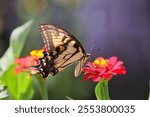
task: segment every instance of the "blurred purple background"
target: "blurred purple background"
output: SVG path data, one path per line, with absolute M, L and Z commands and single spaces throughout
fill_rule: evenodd
M 150 13 L 149 15 L 150 7 L 150 0 L 93 0 L 86 3 L 83 8 L 81 12 L 82 22 L 86 27 L 87 33 L 87 37 L 89 42 L 96 40 L 97 44 L 97 48 L 100 47 L 101 51 L 94 56 L 101 55 L 107 57 L 114 56 L 112 55 L 118 56 L 118 58 L 124 61 L 127 69 L 127 75 L 123 77 L 113 79 L 110 83 L 111 97 L 114 99 L 145 99 L 148 95 L 148 82 L 150 78 L 150 56 L 149 52 L 150 48 Z
M 31 18 L 37 18 L 35 23 L 39 24 L 45 22 L 59 25 L 65 28 L 74 34 L 81 42 L 88 52 L 96 40 L 96 48 L 100 48 L 100 51 L 96 51 L 93 55 L 94 58 L 99 56 L 103 56 L 107 58 L 113 56 L 117 56 L 119 60 L 123 60 L 127 69 L 127 74 L 124 76 L 118 76 L 113 78 L 110 82 L 110 97 L 113 99 L 148 99 L 149 90 L 150 70 L 150 56 L 149 52 L 150 48 L 150 0 L 82 0 L 71 0 L 73 1 L 65 0 L 63 2 L 60 0 L 53 0 L 49 1 L 45 0 L 43 2 L 40 0 L 30 0 L 35 2 L 32 3 L 37 5 L 31 6 L 28 1 L 22 0 L 23 1 L 15 0 L 1 0 L 0 3 L 0 51 L 0 56 L 2 56 L 5 51 L 8 47 L 9 37 L 12 30 L 19 25 L 23 23 Z M 30 40 L 33 47 L 37 47 L 38 44 L 34 44 L 32 40 Z M 29 5 L 32 9 L 28 9 L 25 7 Z M 39 35 L 34 37 L 30 36 L 34 38 L 39 38 Z M 25 47 L 27 49 L 27 43 Z M 37 30 L 37 27 L 34 28 Z M 42 9 L 41 11 L 38 9 Z

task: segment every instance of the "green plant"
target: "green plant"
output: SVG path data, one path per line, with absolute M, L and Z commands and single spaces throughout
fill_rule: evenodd
M 7 86 L 7 89 L 10 96 L 9 95 L 9 99 L 31 99 L 34 93 L 34 90 L 33 81 L 30 77 L 28 73 L 24 73 L 16 75 L 14 74 L 15 62 L 15 58 L 20 57 L 21 52 L 23 48 L 25 41 L 27 38 L 27 36 L 32 26 L 33 22 L 33 20 L 31 20 L 21 26 L 13 30 L 12 35 L 11 33 L 9 47 L 5 53 L 0 60 L 0 79 L 1 83 Z

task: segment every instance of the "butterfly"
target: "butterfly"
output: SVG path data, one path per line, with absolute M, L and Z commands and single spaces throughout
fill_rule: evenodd
M 79 76 L 81 74 L 82 70 L 83 67 L 86 61 L 90 58 L 91 54 L 87 53 L 85 53 L 85 51 L 83 47 L 79 41 L 72 35 L 68 32 L 63 29 L 53 25 L 46 24 L 42 24 L 40 25 L 39 26 L 39 30 L 44 41 L 46 51 L 43 52 L 44 55 L 43 58 L 40 58 L 40 63 L 36 68 L 39 74 L 44 78 L 45 78 L 48 76 L 53 76 L 57 74 L 58 72 L 62 71 L 67 67 L 74 63 L 76 63 L 75 72 L 75 77 Z

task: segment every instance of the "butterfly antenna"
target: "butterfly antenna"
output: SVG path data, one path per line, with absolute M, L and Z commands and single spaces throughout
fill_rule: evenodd
M 100 48 L 94 49 L 94 48 L 96 45 L 96 40 L 95 43 L 92 47 L 90 51 L 91 54 L 93 55 L 93 53 L 97 53 L 95 52 L 100 51 Z M 93 56 L 92 57 L 93 60 Z
M 96 40 L 95 42 L 91 49 L 90 48 L 90 53 L 92 53 L 94 48 L 96 45 Z

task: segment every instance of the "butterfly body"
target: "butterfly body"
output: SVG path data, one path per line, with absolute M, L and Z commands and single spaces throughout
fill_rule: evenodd
M 75 76 L 77 76 L 81 73 L 83 65 L 90 57 L 91 55 L 85 52 L 82 46 L 78 40 L 73 36 L 66 31 L 55 26 L 46 24 L 41 24 L 43 25 L 40 25 L 39 29 L 43 38 L 45 44 L 46 50 L 44 53 L 43 51 L 44 57 L 40 59 L 40 64 L 37 66 L 36 67 L 38 71 L 39 74 L 44 78 L 45 78 L 50 75 L 50 76 L 54 76 L 55 75 L 59 72 L 64 70 L 67 67 L 74 63 L 77 63 L 75 71 Z

